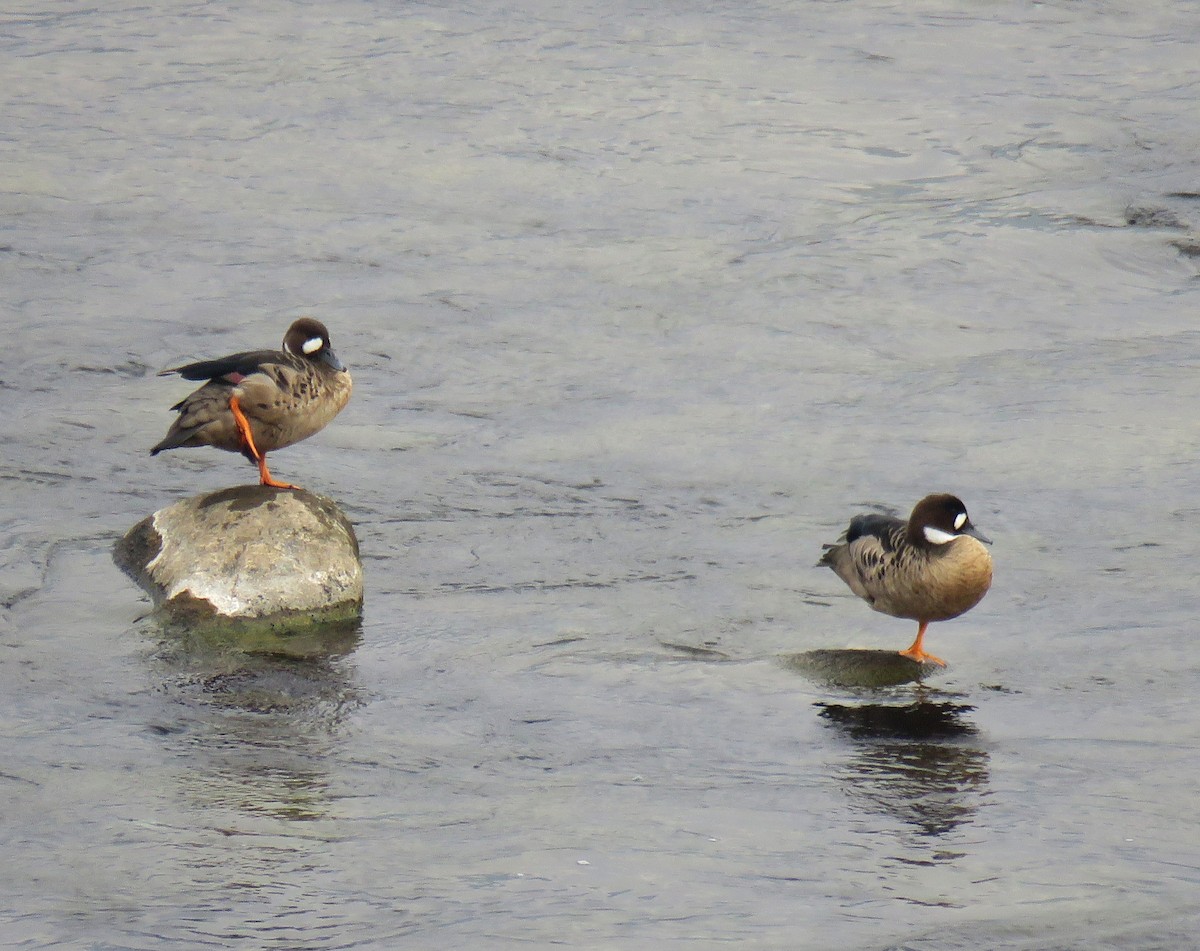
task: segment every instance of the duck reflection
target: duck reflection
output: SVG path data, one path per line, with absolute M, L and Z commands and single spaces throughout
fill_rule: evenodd
M 973 707 L 948 701 L 933 701 L 923 697 L 910 704 L 822 704 L 821 716 L 855 743 L 858 752 L 843 768 L 844 785 L 848 796 L 866 811 L 894 816 L 926 836 L 947 834 L 973 817 L 989 782 L 988 755 L 974 740 L 978 730 L 966 716 Z

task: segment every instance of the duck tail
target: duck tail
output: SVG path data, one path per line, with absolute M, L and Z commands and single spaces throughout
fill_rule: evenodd
M 192 445 L 190 441 L 200 427 L 181 429 L 173 425 L 164 438 L 150 450 L 150 455 L 154 456 L 163 451 Z
M 836 551 L 844 546 L 840 544 L 823 544 L 823 552 L 818 561 L 814 566 L 817 567 L 824 567 L 835 568 L 836 564 Z

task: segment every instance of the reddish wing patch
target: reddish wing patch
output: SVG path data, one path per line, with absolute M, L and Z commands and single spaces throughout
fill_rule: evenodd
M 224 375 L 222 379 L 227 382 L 234 385 L 239 385 L 246 377 L 242 374 L 234 371 Z

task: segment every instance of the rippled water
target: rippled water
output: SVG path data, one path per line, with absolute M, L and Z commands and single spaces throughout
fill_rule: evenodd
M 0 16 L 2 295 L 0 513 L 1 943 L 16 948 L 712 947 L 910 949 L 1183 948 L 1200 928 L 1200 836 L 1191 817 L 1198 778 L 1196 404 L 1200 396 L 1200 190 L 1195 18 L 1190 3 L 861 3 L 414 5 L 338 1 L 251 6 L 10 4 Z M 336 498 L 357 524 L 369 577 L 362 630 L 280 656 L 249 656 L 156 629 L 141 593 L 111 565 L 111 542 L 141 517 L 183 496 L 253 479 L 253 468 L 215 451 L 147 457 L 183 388 L 152 373 L 176 360 L 276 344 L 292 317 L 321 316 L 356 380 L 355 400 L 326 432 L 271 459 L 274 474 Z M 859 604 L 815 558 L 855 510 L 878 503 L 904 509 L 929 490 L 957 491 L 995 544 L 996 585 L 978 609 L 931 630 L 929 646 L 952 666 L 925 685 L 866 692 L 823 686 L 798 674 L 787 658 L 810 648 L 906 646 L 914 631 Z

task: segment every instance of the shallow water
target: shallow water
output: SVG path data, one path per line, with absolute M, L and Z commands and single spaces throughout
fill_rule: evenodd
M 273 948 L 747 946 L 767 948 L 1155 948 L 1187 946 L 1200 926 L 1195 627 L 1197 327 L 1196 23 L 1189 4 L 755 3 L 701 10 L 677 4 L 399 6 L 339 1 L 236 9 L 18 4 L 0 16 L 3 295 L 0 734 L 4 752 L 0 935 L 6 946 L 90 949 L 225 946 Z M 173 361 L 274 344 L 295 315 L 321 315 L 356 379 L 355 399 L 329 430 L 272 458 L 274 474 L 336 498 L 356 523 L 369 575 L 362 629 L 294 657 L 241 655 L 157 630 L 140 593 L 110 562 L 114 538 L 175 498 L 254 478 L 244 461 L 215 451 L 146 456 L 186 388 L 152 374 Z M 924 685 L 863 692 L 814 683 L 787 663 L 804 649 L 906 646 L 911 626 L 869 611 L 814 561 L 857 509 L 955 490 L 995 542 L 996 584 L 979 608 L 929 634 L 950 668 Z

